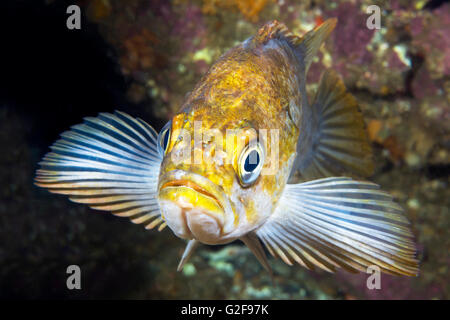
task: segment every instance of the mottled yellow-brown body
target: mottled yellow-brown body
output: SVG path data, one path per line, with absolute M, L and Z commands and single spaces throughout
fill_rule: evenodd
M 289 104 L 301 104 L 299 76 L 301 67 L 291 48 L 278 40 L 264 37 L 265 41 L 255 37 L 232 49 L 215 63 L 188 97 L 181 110 L 172 120 L 172 133 L 166 154 L 160 172 L 160 177 L 174 170 L 182 170 L 191 174 L 201 175 L 220 187 L 229 199 L 234 216 L 234 228 L 227 232 L 223 230 L 217 242 L 227 242 L 246 232 L 258 227 L 270 214 L 277 202 L 288 178 L 295 153 L 299 131 L 289 112 Z M 190 143 L 193 151 L 191 161 L 197 152 L 203 153 L 209 147 L 207 141 L 196 147 L 193 142 L 195 134 L 202 134 L 211 129 L 218 130 L 223 137 L 222 150 L 226 150 L 233 141 L 227 133 L 231 129 L 254 129 L 257 133 L 261 129 L 268 130 L 266 145 L 266 154 L 271 155 L 270 130 L 278 130 L 279 148 L 277 158 L 279 170 L 275 174 L 261 175 L 253 185 L 245 187 L 239 185 L 237 160 L 245 144 L 233 144 L 232 150 L 225 155 L 226 159 L 220 164 L 204 159 L 199 163 L 194 164 L 190 161 L 181 163 L 172 160 L 172 155 Z M 187 198 L 199 208 L 204 204 L 198 198 L 192 199 L 187 192 L 183 192 L 179 189 L 173 189 L 177 196 Z M 178 133 L 182 130 L 189 132 L 192 140 L 187 142 L 180 138 Z M 194 133 L 194 121 L 201 121 L 201 128 Z M 174 201 L 173 194 L 163 196 L 159 198 Z M 265 166 L 271 166 L 270 161 L 266 161 Z M 267 206 L 262 211 L 261 203 Z M 189 174 L 183 178 L 189 180 Z M 162 184 L 167 181 L 161 178 Z M 209 143 L 216 144 L 217 140 Z

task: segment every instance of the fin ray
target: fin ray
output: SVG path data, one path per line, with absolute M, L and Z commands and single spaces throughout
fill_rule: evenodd
M 193 240 L 189 240 L 181 259 L 177 268 L 177 271 L 182 271 L 182 270 L 184 266 L 189 260 L 193 253 L 200 243 L 198 240 L 192 239 Z
M 263 225 L 256 230 L 256 234 L 266 246 L 271 254 L 290 264 L 294 261 L 310 269 L 318 267 L 332 273 L 339 267 L 351 272 L 360 271 L 366 272 L 366 268 L 371 265 L 377 265 L 386 273 L 413 276 L 418 274 L 418 262 L 415 258 L 416 249 L 409 229 L 407 220 L 389 195 L 381 190 L 373 183 L 361 182 L 348 178 L 327 178 L 303 184 L 287 185 L 275 211 Z
M 328 37 L 335 27 L 337 23 L 337 18 L 332 18 L 327 20 L 315 28 L 309 31 L 302 37 L 296 35 L 290 31 L 284 24 L 275 20 L 266 24 L 258 30 L 258 34 L 254 37 L 256 42 L 265 44 L 272 39 L 285 39 L 292 47 L 292 48 L 298 52 L 299 56 L 303 57 L 303 61 L 305 66 L 305 73 L 307 73 L 309 67 L 318 51 L 323 43 Z
M 348 176 L 365 177 L 373 173 L 372 153 L 365 130 L 363 119 L 355 99 L 351 94 L 347 92 L 342 81 L 334 71 L 328 70 L 322 75 L 314 103 L 311 107 L 311 119 L 302 119 L 304 130 L 300 132 L 297 148 L 297 158 L 294 164 L 293 171 L 299 170 L 303 178 L 308 180 L 322 178 L 329 176 L 350 175 Z
M 257 236 L 252 232 L 240 238 L 240 240 L 244 242 L 244 243 L 252 252 L 256 257 L 266 271 L 268 271 L 271 277 L 273 277 L 273 273 L 265 253 Z
M 308 69 L 321 46 L 328 37 L 335 27 L 337 23 L 337 18 L 332 18 L 326 20 L 320 25 L 306 33 L 303 37 L 300 38 L 297 44 L 297 48 L 301 49 L 304 56 L 304 60 L 306 72 L 307 74 Z
M 87 204 L 93 209 L 110 211 L 115 215 L 130 218 L 133 223 L 147 223 L 146 228 L 152 228 L 162 223 L 156 196 L 159 170 L 162 159 L 157 146 L 157 134 L 155 130 L 141 120 L 137 120 L 122 112 L 100 113 L 98 117 L 86 117 L 84 123 L 73 126 L 71 130 L 63 133 L 60 140 L 56 141 L 40 163 L 40 168 L 36 172 L 35 184 L 41 187 L 47 188 L 50 192 L 68 195 L 70 200 L 79 203 Z

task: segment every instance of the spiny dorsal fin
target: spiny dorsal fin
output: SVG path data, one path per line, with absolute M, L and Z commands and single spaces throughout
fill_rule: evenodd
M 321 45 L 326 39 L 335 27 L 337 23 L 337 18 L 331 18 L 307 33 L 302 37 L 300 37 L 291 32 L 284 24 L 274 20 L 261 27 L 255 37 L 255 40 L 263 44 L 267 43 L 270 39 L 286 39 L 294 48 L 302 51 L 304 58 L 306 73 L 310 65 L 314 56 L 315 56 Z
M 292 45 L 296 46 L 299 42 L 301 38 L 289 31 L 286 25 L 276 20 L 267 23 L 262 27 L 258 31 L 257 35 L 255 36 L 255 40 L 263 44 L 267 43 L 270 39 L 279 39 L 283 38 L 288 40 Z

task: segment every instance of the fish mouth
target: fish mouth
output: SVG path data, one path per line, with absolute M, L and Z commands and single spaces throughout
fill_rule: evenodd
M 174 170 L 163 174 L 160 178 L 158 189 L 158 200 L 161 210 L 163 218 L 175 234 L 180 237 L 186 239 L 197 239 L 204 243 L 213 244 L 220 242 L 220 237 L 229 232 L 234 224 L 235 216 L 231 206 L 230 202 L 223 189 L 204 176 L 183 170 Z
M 182 187 L 191 189 L 215 201 L 216 204 L 223 210 L 224 210 L 224 206 L 223 205 L 215 195 L 207 190 L 201 186 L 189 180 L 174 180 L 166 182 L 165 183 L 161 185 L 159 189 L 162 190 L 166 188 L 173 187 Z

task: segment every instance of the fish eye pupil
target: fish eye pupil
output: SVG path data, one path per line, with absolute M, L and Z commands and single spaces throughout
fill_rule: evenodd
M 254 183 L 257 180 L 261 173 L 264 161 L 264 151 L 259 143 L 255 146 L 247 146 L 247 148 L 243 150 L 239 159 L 239 163 L 238 172 L 239 179 L 242 186 L 247 187 Z
M 260 162 L 260 158 L 259 154 L 256 150 L 252 150 L 245 159 L 244 168 L 246 172 L 253 172 L 258 166 Z

